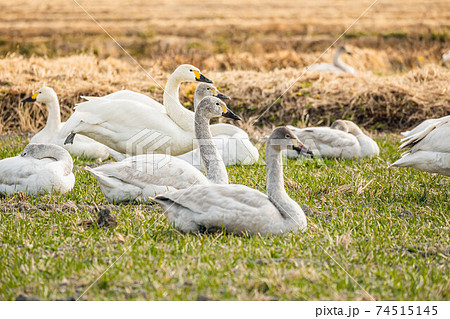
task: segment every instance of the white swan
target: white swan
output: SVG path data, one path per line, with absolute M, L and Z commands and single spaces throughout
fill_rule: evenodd
M 236 126 L 224 123 L 218 123 L 220 124 L 211 125 L 210 127 L 216 147 L 226 166 L 239 165 L 250 165 L 258 161 L 259 157 L 258 149 L 252 144 L 247 133 Z M 195 90 L 194 99 L 194 109 L 205 96 L 215 96 L 222 99 L 229 99 L 229 97 L 225 96 L 212 85 L 204 83 L 200 83 Z M 201 163 L 200 149 L 198 147 L 187 153 L 177 156 L 199 169 L 204 169 Z M 200 143 L 202 141 L 195 141 Z
M 288 126 L 301 141 L 311 149 L 315 156 L 334 158 L 341 158 L 345 159 L 371 157 L 379 155 L 379 148 L 376 142 L 362 132 L 362 130 L 353 122 L 346 120 L 338 120 L 333 123 L 331 127 L 313 127 L 300 129 L 290 126 Z M 296 158 L 300 155 L 293 150 L 289 150 L 284 154 L 289 158 Z
M 348 73 L 355 74 L 355 69 L 345 63 L 340 59 L 340 54 L 345 53 L 349 55 L 352 55 L 352 53 L 346 50 L 344 46 L 339 46 L 336 50 L 334 55 L 333 58 L 333 64 L 324 63 L 316 64 L 311 65 L 308 69 L 310 71 L 324 72 L 343 73 Z
M 450 62 L 450 50 L 447 51 L 447 52 L 443 54 L 442 59 L 442 63 L 444 64 L 448 62 Z
M 92 175 L 97 178 L 103 193 L 109 202 L 119 202 L 131 200 L 141 201 L 159 194 L 178 189 L 185 189 L 197 184 L 228 183 L 228 176 L 224 164 L 213 143 L 209 129 L 209 122 L 211 118 L 221 116 L 229 117 L 235 119 L 240 119 L 226 108 L 226 104 L 215 97 L 206 97 L 199 104 L 195 113 L 195 129 L 197 138 L 202 140 L 201 151 L 202 159 L 206 168 L 207 179 L 201 172 L 185 161 L 166 154 L 146 154 L 130 157 L 120 162 L 103 165 L 93 169 L 86 168 Z
M 62 134 L 67 137 L 65 143 L 71 143 L 74 134 L 79 133 L 90 137 L 104 144 L 121 153 L 132 155 L 136 155 L 148 153 L 169 153 L 173 155 L 179 155 L 192 150 L 192 141 L 194 137 L 194 119 L 193 112 L 183 107 L 179 101 L 178 94 L 179 87 L 182 82 L 191 81 L 212 82 L 201 74 L 198 69 L 190 65 L 180 65 L 169 78 L 164 93 L 165 112 L 162 106 L 156 108 L 155 103 L 144 102 L 142 96 L 129 100 L 122 95 L 128 96 L 125 92 L 118 96 L 97 98 L 89 98 L 89 100 L 78 105 L 75 112 L 69 120 Z
M 446 117 L 432 124 L 423 130 L 415 134 L 402 139 L 403 144 L 400 146 L 400 150 L 407 150 L 402 155 L 402 157 L 391 165 L 389 167 L 395 166 L 402 167 L 410 167 L 432 173 L 436 173 L 447 176 L 450 176 L 450 118 Z
M 412 129 L 401 133 L 402 135 L 406 137 L 411 136 L 418 133 L 422 131 L 431 125 L 439 122 L 442 120 L 446 119 L 450 119 L 450 115 L 441 118 L 433 119 L 429 119 L 424 121 Z
M 85 136 L 77 136 L 72 145 L 64 145 L 64 139 L 58 136 L 65 123 L 61 123 L 60 106 L 55 91 L 49 87 L 43 87 L 35 92 L 32 96 L 22 100 L 21 102 L 40 102 L 46 104 L 48 111 L 48 117 L 45 127 L 31 138 L 30 143 L 38 143 L 53 144 L 61 146 L 74 156 L 80 156 L 84 155 L 89 158 L 99 160 L 103 160 L 109 157 L 110 151 L 107 147 Z
M 198 185 L 185 190 L 175 191 L 156 196 L 154 200 L 163 207 L 165 216 L 174 227 L 184 232 L 213 231 L 224 229 L 228 232 L 238 234 L 281 234 L 292 231 L 305 230 L 307 226 L 305 214 L 297 203 L 288 196 L 284 188 L 283 169 L 282 165 L 281 152 L 282 148 L 299 148 L 300 142 L 289 129 L 282 127 L 274 130 L 268 139 L 266 149 L 267 171 L 267 195 L 243 185 Z
M 52 144 L 28 144 L 24 149 L 21 155 L 0 160 L 0 194 L 9 194 L 21 192 L 33 195 L 41 193 L 57 191 L 64 194 L 73 188 L 75 182 L 75 178 L 72 172 L 73 166 L 72 158 L 66 150 L 59 146 Z

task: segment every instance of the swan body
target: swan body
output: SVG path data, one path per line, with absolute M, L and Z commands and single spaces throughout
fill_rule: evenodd
M 21 155 L 0 160 L 0 194 L 11 194 L 19 192 L 26 193 L 32 195 L 43 193 L 57 191 L 64 194 L 73 188 L 75 181 L 74 173 L 72 173 L 73 165 L 72 159 L 69 153 L 61 147 L 53 144 L 28 144 L 24 149 Z
M 77 136 L 72 145 L 64 145 L 64 138 L 60 137 L 59 132 L 64 128 L 65 122 L 61 123 L 60 108 L 56 93 L 50 87 L 43 87 L 37 91 L 30 97 L 26 98 L 21 102 L 41 102 L 47 105 L 48 109 L 48 119 L 45 127 L 31 138 L 30 143 L 36 143 L 53 144 L 58 145 L 64 148 L 71 154 L 75 156 L 80 156 L 84 155 L 89 158 L 99 160 L 103 160 L 109 157 L 110 151 L 107 147 L 85 136 Z
M 163 154 L 144 154 L 127 158 L 122 161 L 103 165 L 96 168 L 86 168 L 97 180 L 105 197 L 109 202 L 140 201 L 144 201 L 148 198 L 169 191 L 188 188 L 193 185 L 210 183 L 208 179 L 199 171 L 182 160 Z
M 410 167 L 432 173 L 436 173 L 447 176 L 450 176 L 450 118 L 446 117 L 432 124 L 417 133 L 402 139 L 403 144 L 400 146 L 400 150 L 406 150 L 402 155 L 402 157 L 391 165 L 389 167 L 395 166 L 400 167 Z
M 442 59 L 442 63 L 444 64 L 448 62 L 450 62 L 450 50 L 447 51 L 447 52 L 443 54 Z
M 247 133 L 236 126 L 224 123 L 218 123 L 210 126 L 214 142 L 217 149 L 224 162 L 225 166 L 240 165 L 250 165 L 258 161 L 259 157 L 258 149 L 252 144 Z M 204 83 L 200 83 L 195 90 L 194 99 L 194 108 L 205 96 L 215 96 L 225 100 L 230 98 L 221 93 L 212 85 Z M 197 147 L 191 151 L 176 157 L 184 160 L 199 169 L 204 169 L 201 163 L 200 149 Z M 202 141 L 196 141 L 199 145 Z
M 269 138 L 266 149 L 267 167 L 267 195 L 243 185 L 200 185 L 192 187 L 188 190 L 180 190 L 158 195 L 154 200 L 163 207 L 165 216 L 174 227 L 184 232 L 213 231 L 224 229 L 228 232 L 238 234 L 279 234 L 306 229 L 307 223 L 305 215 L 299 205 L 288 196 L 284 188 L 281 153 L 281 147 L 299 147 L 299 142 L 295 135 L 286 128 L 276 128 Z
M 137 156 L 129 157 L 122 161 L 103 165 L 93 169 L 86 168 L 98 181 L 105 198 L 111 202 L 120 202 L 133 200 L 144 201 L 156 195 L 175 190 L 191 188 L 195 184 L 228 183 L 228 177 L 226 169 L 211 140 L 211 136 L 208 127 L 210 118 L 220 116 L 227 116 L 238 119 L 231 111 L 227 110 L 226 105 L 216 97 L 206 97 L 200 104 L 195 112 L 196 126 L 196 135 L 205 142 L 201 149 L 202 160 L 206 168 L 207 178 L 193 166 L 181 159 L 165 154 L 142 154 Z M 214 113 L 209 110 L 213 108 Z
M 424 121 L 412 129 L 401 133 L 403 136 L 408 137 L 416 134 L 422 131 L 431 125 L 435 124 L 444 119 L 450 119 L 450 115 L 441 118 L 433 119 L 429 119 Z
M 344 53 L 351 55 L 352 55 L 350 52 L 345 49 L 345 47 L 341 46 L 336 49 L 333 59 L 333 64 L 325 63 L 315 64 L 311 65 L 308 69 L 310 71 L 324 72 L 341 73 L 349 73 L 354 74 L 356 73 L 354 68 L 348 65 L 341 60 L 340 57 L 341 54 Z
M 294 133 L 305 145 L 311 149 L 315 156 L 334 158 L 341 158 L 345 159 L 371 157 L 379 155 L 379 148 L 375 141 L 363 133 L 359 127 L 351 121 L 343 120 L 336 120 L 331 127 L 315 127 L 300 129 L 290 126 L 288 126 Z M 285 154 L 288 158 L 298 158 L 298 153 L 292 150 L 287 150 Z
M 78 133 L 85 135 L 108 146 L 118 152 L 130 155 L 136 155 L 150 153 L 168 153 L 172 155 L 179 155 L 192 150 L 192 141 L 195 137 L 193 112 L 183 107 L 179 101 L 178 94 L 179 87 L 182 82 L 189 81 L 212 82 L 201 74 L 198 69 L 190 65 L 180 65 L 170 77 L 167 83 L 164 94 L 164 105 L 156 106 L 157 101 L 151 102 L 141 95 L 133 93 L 133 98 L 129 99 L 130 91 L 120 92 L 101 98 L 91 98 L 77 106 L 74 114 L 67 122 L 63 135 L 67 137 L 65 143 L 70 143 L 74 135 Z

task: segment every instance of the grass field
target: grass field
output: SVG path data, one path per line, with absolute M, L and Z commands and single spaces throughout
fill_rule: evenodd
M 310 208 L 308 230 L 304 233 L 264 237 L 240 237 L 221 233 L 210 236 L 181 234 L 169 226 L 157 208 L 150 205 L 108 205 L 94 179 L 80 167 L 96 164 L 75 158 L 76 185 L 69 194 L 31 197 L 20 194 L 0 198 L 0 300 L 22 299 L 147 300 L 361 300 L 448 300 L 450 296 L 449 178 L 409 169 L 386 169 L 398 157 L 399 133 L 425 119 L 450 114 L 450 67 L 441 63 L 441 55 L 450 49 L 450 2 L 443 0 L 379 0 L 335 45 L 345 45 L 353 54 L 342 59 L 359 71 L 358 75 L 303 73 L 373 1 L 230 0 L 226 1 L 160 0 L 114 0 L 78 1 L 138 62 L 159 84 L 150 79 L 72 0 L 54 0 L 44 3 L 33 0 L 2 0 L 0 20 L 0 159 L 19 154 L 32 134 L 44 127 L 47 116 L 46 106 L 37 103 L 23 104 L 19 101 L 44 85 L 54 88 L 60 100 L 63 121 L 68 118 L 82 95 L 100 96 L 123 89 L 136 90 L 161 102 L 166 79 L 180 63 L 194 64 L 232 99 L 227 105 L 244 119 L 236 124 L 246 130 L 255 142 L 279 125 L 328 125 L 336 119 L 352 119 L 375 137 L 381 149 L 380 157 L 358 161 L 310 160 L 303 162 L 289 161 L 285 167 L 286 187 L 291 197 Z M 258 165 L 228 168 L 230 181 L 265 191 L 265 167 Z M 118 227 L 105 229 L 96 224 L 97 210 L 108 206 L 117 217 Z M 180 99 L 191 110 L 195 84 L 187 83 L 181 86 Z M 322 56 L 319 62 L 331 62 L 334 48 Z
M 180 233 L 168 225 L 157 208 L 149 205 L 131 205 L 110 206 L 117 217 L 118 225 L 114 230 L 97 227 L 86 229 L 78 225 L 81 221 L 96 220 L 96 208 L 108 205 L 94 178 L 79 168 L 86 164 L 77 159 L 75 172 L 77 181 L 74 189 L 66 195 L 48 195 L 33 197 L 19 195 L 3 197 L 0 206 L 1 261 L 2 284 L 0 299 L 14 299 L 23 294 L 29 299 L 77 299 L 118 257 L 123 256 L 81 297 L 88 300 L 135 299 L 166 300 L 307 300 L 327 299 L 376 300 L 448 300 L 450 296 L 449 275 L 450 241 L 448 213 L 449 209 L 449 179 L 410 169 L 386 170 L 387 165 L 398 157 L 396 136 L 383 134 L 377 137 L 381 150 L 381 157 L 359 161 L 315 160 L 303 162 L 289 161 L 285 169 L 287 192 L 298 202 L 311 208 L 308 231 L 279 237 L 240 237 L 221 233 L 210 236 Z M 230 181 L 265 191 L 265 168 L 254 166 L 228 168 Z M 26 138 L 11 137 L 1 140 L 1 158 L 14 155 L 26 145 Z

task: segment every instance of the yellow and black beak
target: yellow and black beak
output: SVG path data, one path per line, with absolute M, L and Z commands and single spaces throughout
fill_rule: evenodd
M 202 74 L 198 71 L 194 70 L 193 73 L 194 71 L 196 81 L 208 83 L 213 83 L 213 81 L 207 78 Z
M 223 111 L 222 116 L 228 118 L 236 120 L 241 120 L 241 118 L 235 114 L 225 106 L 221 106 Z
M 28 102 L 32 102 L 36 101 L 36 99 L 39 94 L 39 92 L 37 92 L 35 93 L 31 96 L 27 98 L 21 100 L 21 102 L 25 103 Z

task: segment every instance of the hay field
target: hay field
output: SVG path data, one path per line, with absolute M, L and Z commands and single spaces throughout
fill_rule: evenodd
M 254 120 L 334 41 L 371 2 L 336 1 L 332 6 L 328 1 L 232 1 L 223 2 L 207 1 L 200 5 L 187 1 L 127 1 L 125 6 L 121 1 L 84 1 L 80 2 L 162 86 L 179 63 L 190 63 L 197 66 L 233 98 L 229 106 L 243 115 L 246 121 L 242 126 L 249 130 Z M 450 4 L 445 1 L 398 1 L 378 3 L 346 33 L 338 44 L 344 44 L 355 55 L 342 58 L 362 73 L 359 77 L 306 74 L 258 122 L 257 130 L 282 124 L 306 125 L 327 124 L 338 117 L 352 119 L 368 129 L 395 131 L 409 127 L 428 117 L 447 115 L 450 111 L 449 70 L 440 64 L 441 53 L 449 49 L 450 19 Z M 1 5 L 5 13 L 0 18 L 0 92 L 0 132 L 34 131 L 42 126 L 45 120 L 45 108 L 41 106 L 19 106 L 18 100 L 44 84 L 54 87 L 62 102 L 63 118 L 68 117 L 80 94 L 101 95 L 124 88 L 141 91 L 161 101 L 163 93 L 88 16 L 72 1 L 57 0 L 43 5 L 30 0 L 18 1 L 7 0 Z M 188 84 L 181 93 L 184 99 L 194 89 Z M 320 61 L 331 61 L 333 52 L 329 50 Z
M 0 197 L 0 251 L 2 280 L 0 299 L 85 300 L 372 300 L 448 300 L 450 296 L 449 275 L 450 238 L 449 233 L 449 178 L 410 169 L 386 169 L 398 156 L 399 132 L 427 118 L 450 115 L 450 67 L 441 63 L 441 55 L 450 48 L 450 1 L 416 0 L 379 1 L 336 45 L 344 44 L 353 54 L 342 59 L 360 72 L 356 75 L 307 73 L 295 82 L 305 69 L 370 5 L 371 1 L 294 1 L 244 0 L 212 1 L 80 0 L 82 4 L 162 86 L 179 63 L 193 63 L 226 94 L 232 97 L 228 105 L 244 119 L 239 124 L 255 142 L 279 125 L 327 125 L 339 118 L 350 119 L 364 127 L 380 146 L 381 156 L 357 161 L 333 160 L 288 161 L 285 170 L 287 193 L 300 204 L 308 206 L 308 231 L 279 237 L 242 237 L 221 233 L 213 236 L 181 234 L 166 223 L 157 207 L 149 205 L 108 205 L 95 179 L 81 167 L 99 165 L 83 158 L 74 158 L 75 189 L 64 195 L 50 194 L 34 197 L 21 194 Z M 162 102 L 162 89 L 151 79 L 71 0 L 53 0 L 45 3 L 32 0 L 1 0 L 0 22 L 0 159 L 18 154 L 36 131 L 45 125 L 47 111 L 44 105 L 18 102 L 43 85 L 52 86 L 59 96 L 63 121 L 68 118 L 81 95 L 101 96 L 121 89 L 136 90 Z M 256 164 L 227 168 L 231 183 L 239 183 L 265 192 L 265 168 Z M 118 221 L 117 227 L 106 229 L 96 224 L 97 210 L 106 206 L 112 209 Z M 187 83 L 181 86 L 180 97 L 186 107 L 191 108 L 195 85 Z M 96 278 L 130 246 L 129 250 L 90 290 L 83 294 Z M 319 62 L 331 62 L 333 50 L 325 54 Z M 359 286 L 346 274 L 336 261 L 358 282 Z M 294 83 L 281 99 L 276 99 Z

